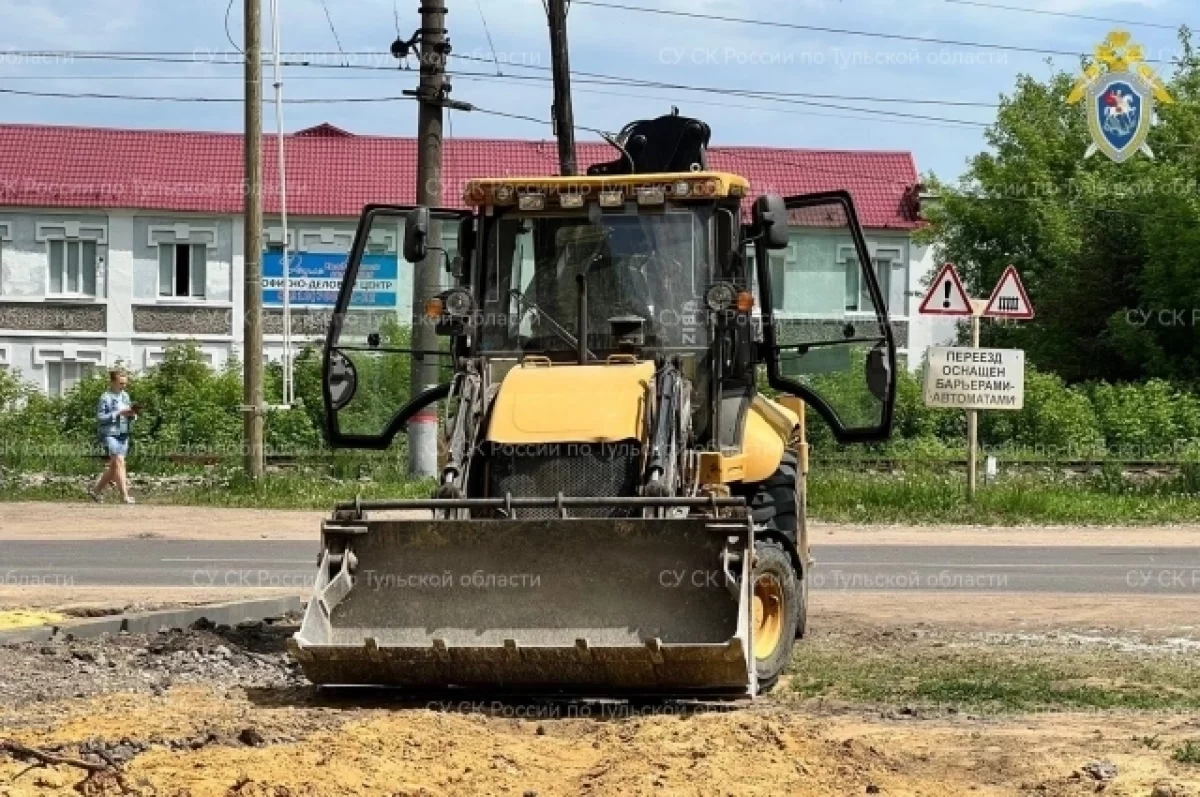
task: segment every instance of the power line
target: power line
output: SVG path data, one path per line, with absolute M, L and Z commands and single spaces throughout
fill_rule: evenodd
M 969 127 L 989 127 L 990 123 L 889 110 L 851 106 L 771 96 L 763 93 L 747 93 L 736 90 L 723 90 L 699 87 L 638 81 L 627 84 L 619 83 L 614 84 L 606 83 L 600 85 L 627 85 L 664 90 L 683 90 L 722 94 L 746 98 L 775 102 L 788 105 L 797 105 L 809 108 L 815 107 L 833 110 L 849 111 L 877 116 L 930 121 Z M 458 77 L 501 80 L 519 76 L 498 76 L 476 72 L 470 73 L 452 72 L 451 75 Z M 580 80 L 576 82 L 587 85 L 592 82 L 587 80 Z
M 970 6 L 988 9 L 1027 13 L 1098 22 L 1172 30 L 1178 30 L 1177 26 L 1160 23 L 1124 20 L 1111 18 L 1017 6 L 1012 6 L 975 0 L 944 0 L 946 3 L 965 6 Z
M 234 40 L 230 30 L 230 17 L 233 5 L 235 0 L 229 0 L 225 14 L 224 25 L 225 33 L 232 47 L 240 54 L 244 56 L 243 52 Z
M 913 105 L 941 105 L 949 107 L 997 108 L 998 104 L 978 101 L 948 100 L 927 98 L 889 97 L 801 92 L 773 92 L 671 83 L 578 70 L 571 70 L 577 82 L 584 84 L 589 82 L 614 85 L 628 85 L 656 88 L 726 94 L 734 96 L 772 100 L 779 98 L 823 99 Z M 198 62 L 193 59 L 179 59 L 180 53 L 70 53 L 66 51 L 12 51 L 12 54 L 30 57 L 73 57 L 97 59 L 144 61 L 170 63 L 199 63 L 217 66 L 236 65 L 229 61 Z M 320 64 L 302 60 L 283 61 L 284 66 L 320 69 L 342 69 L 386 72 L 390 74 L 400 70 L 392 67 L 346 64 Z M 512 79 L 549 81 L 548 76 L 510 74 L 499 75 Z M 489 59 L 454 54 L 452 57 L 472 61 L 492 63 Z M 518 68 L 549 71 L 549 67 L 530 65 L 512 65 Z M 468 76 L 491 73 L 458 72 L 454 74 Z M 209 52 L 210 58 L 228 54 Z M 381 57 L 382 53 L 359 53 Z M 325 53 L 310 53 L 317 56 Z M 957 123 L 965 120 L 950 120 Z
M 577 4 L 613 10 L 749 25 L 841 35 L 902 41 L 917 43 L 1016 52 L 1039 55 L 1086 57 L 1090 54 L 1074 51 L 1056 50 L 998 43 L 888 33 L 756 19 L 674 10 L 660 9 L 595 0 L 574 0 Z M 1152 63 L 1167 63 L 1157 59 L 1145 59 Z
M 808 107 L 817 107 L 835 110 L 852 111 L 875 115 L 940 122 L 965 126 L 988 127 L 990 123 L 898 111 L 859 107 L 797 99 L 789 97 L 772 95 L 764 92 L 748 92 L 742 90 L 695 86 L 634 79 L 620 79 L 619 85 L 631 85 L 649 88 L 693 91 L 722 94 Z M 486 73 L 458 73 L 449 73 L 458 76 L 483 77 L 496 77 Z M 576 82 L 587 84 L 589 80 L 583 79 Z
M 221 103 L 240 104 L 244 102 L 244 97 L 173 96 L 175 95 L 137 95 L 91 92 L 45 92 L 0 88 L 0 94 L 47 98 L 76 99 L 98 99 L 109 100 L 196 103 Z M 291 104 L 378 103 L 400 101 L 414 101 L 414 97 L 405 95 L 395 96 L 365 97 L 286 98 L 282 102 Z
M 776 97 L 826 99 L 892 104 L 917 105 L 924 104 L 954 107 L 976 107 L 993 109 L 999 107 L 997 103 L 965 101 L 934 100 L 914 98 L 865 96 L 795 92 L 783 92 L 776 94 L 749 90 L 721 89 L 750 99 Z M 3 80 L 130 80 L 154 81 L 242 79 L 235 75 L 137 74 L 59 75 L 40 75 L 6 75 Z M 397 70 L 368 67 L 345 67 L 333 65 L 326 66 L 286 61 L 280 65 L 296 67 L 381 71 L 386 75 L 296 75 L 291 79 L 320 80 L 355 80 L 374 79 L 393 80 Z M 483 76 L 514 81 L 551 81 L 549 76 L 457 72 L 452 75 L 467 78 Z M 642 85 L 636 79 L 620 80 L 582 80 L 578 83 L 601 85 Z M 713 87 L 694 87 L 694 91 L 713 92 Z
M 922 98 L 845 95 L 802 92 L 768 92 L 753 90 L 727 89 L 705 86 L 690 87 L 682 84 L 672 84 L 655 81 L 577 70 L 572 70 L 573 77 L 594 78 L 612 81 L 618 84 L 634 84 L 649 87 L 658 87 L 709 92 L 725 92 L 748 97 L 777 97 L 827 99 L 905 104 L 923 104 L 965 107 L 999 108 L 997 103 Z M 517 68 L 549 71 L 550 67 L 535 65 L 515 64 Z M 456 54 L 451 57 L 474 61 L 483 61 L 481 58 Z M 528 79 L 538 79 L 533 76 L 518 76 Z M 587 83 L 586 79 L 575 82 Z M 506 77 L 518 77 L 510 74 Z
M 500 66 L 492 38 L 484 12 L 481 0 L 476 0 L 476 3 L 484 30 L 490 49 L 493 61 L 495 63 L 497 76 L 503 74 Z
M 588 94 L 654 100 L 675 105 L 695 105 L 742 109 L 773 113 L 811 117 L 848 119 L 861 121 L 867 119 L 895 124 L 945 128 L 962 129 L 957 125 L 950 125 L 933 122 L 898 119 L 880 119 L 876 117 L 852 116 L 847 114 L 800 110 L 760 105 L 733 103 L 727 101 L 686 99 L 663 96 L 632 93 L 628 91 L 608 91 L 601 89 L 582 88 L 574 87 L 573 92 L 579 94 Z M 462 81 L 508 80 L 510 76 L 467 76 L 455 75 Z M 526 83 L 517 83 L 513 85 L 528 88 L 532 87 Z
M 330 29 L 332 33 L 339 52 L 342 56 L 344 62 L 348 64 L 344 50 L 337 31 L 331 16 L 326 0 L 321 0 L 321 4 Z

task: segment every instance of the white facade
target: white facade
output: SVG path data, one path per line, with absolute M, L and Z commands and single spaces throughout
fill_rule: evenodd
M 195 341 L 207 362 L 219 368 L 242 348 L 243 225 L 241 217 L 120 210 L 108 212 L 0 208 L 0 367 L 19 370 L 23 378 L 51 394 L 64 390 L 90 369 L 121 365 L 136 372 L 156 364 L 171 344 Z M 292 244 L 312 252 L 346 252 L 353 238 L 356 220 L 296 218 L 290 222 Z M 294 345 L 321 340 L 326 313 L 317 308 L 294 308 Z M 266 355 L 274 360 L 282 356 L 282 312 L 278 309 L 265 309 Z M 282 230 L 268 221 L 265 237 L 268 245 L 282 243 Z

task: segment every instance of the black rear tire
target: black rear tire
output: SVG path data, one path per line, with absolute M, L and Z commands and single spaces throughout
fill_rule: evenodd
M 784 603 L 783 617 L 786 624 L 783 637 L 768 656 L 756 656 L 760 692 L 772 688 L 789 665 L 795 639 L 803 637 L 807 629 L 808 585 L 803 573 L 782 542 L 771 537 L 777 535 L 795 542 L 799 536 L 799 506 L 797 492 L 798 456 L 789 449 L 784 452 L 778 468 L 771 477 L 753 486 L 748 498 L 754 524 L 758 532 L 753 584 L 757 585 L 761 576 L 772 573 L 779 579 Z
M 752 595 L 754 636 L 753 641 L 757 677 L 760 692 L 764 693 L 772 689 L 789 666 L 796 638 L 795 631 L 800 612 L 802 588 L 790 555 L 778 540 L 764 539 L 755 542 L 755 561 L 752 573 L 753 583 Z

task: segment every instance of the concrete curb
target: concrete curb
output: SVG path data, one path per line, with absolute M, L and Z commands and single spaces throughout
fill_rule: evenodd
M 264 620 L 302 612 L 305 600 L 297 596 L 206 605 L 156 611 L 132 613 L 67 622 L 57 625 L 37 626 L 0 632 L 0 646 L 29 642 L 40 643 L 55 639 L 76 638 L 94 638 L 106 634 L 114 635 L 123 632 L 134 634 L 153 634 L 164 628 L 186 628 L 202 618 L 218 625 L 235 625 L 240 622 Z

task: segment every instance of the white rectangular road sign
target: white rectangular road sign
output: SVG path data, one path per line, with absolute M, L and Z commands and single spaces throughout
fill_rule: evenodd
M 928 361 L 925 378 L 925 402 L 928 407 L 974 410 L 1019 410 L 1023 408 L 1025 367 L 1024 351 L 1020 350 L 932 347 L 928 351 Z

